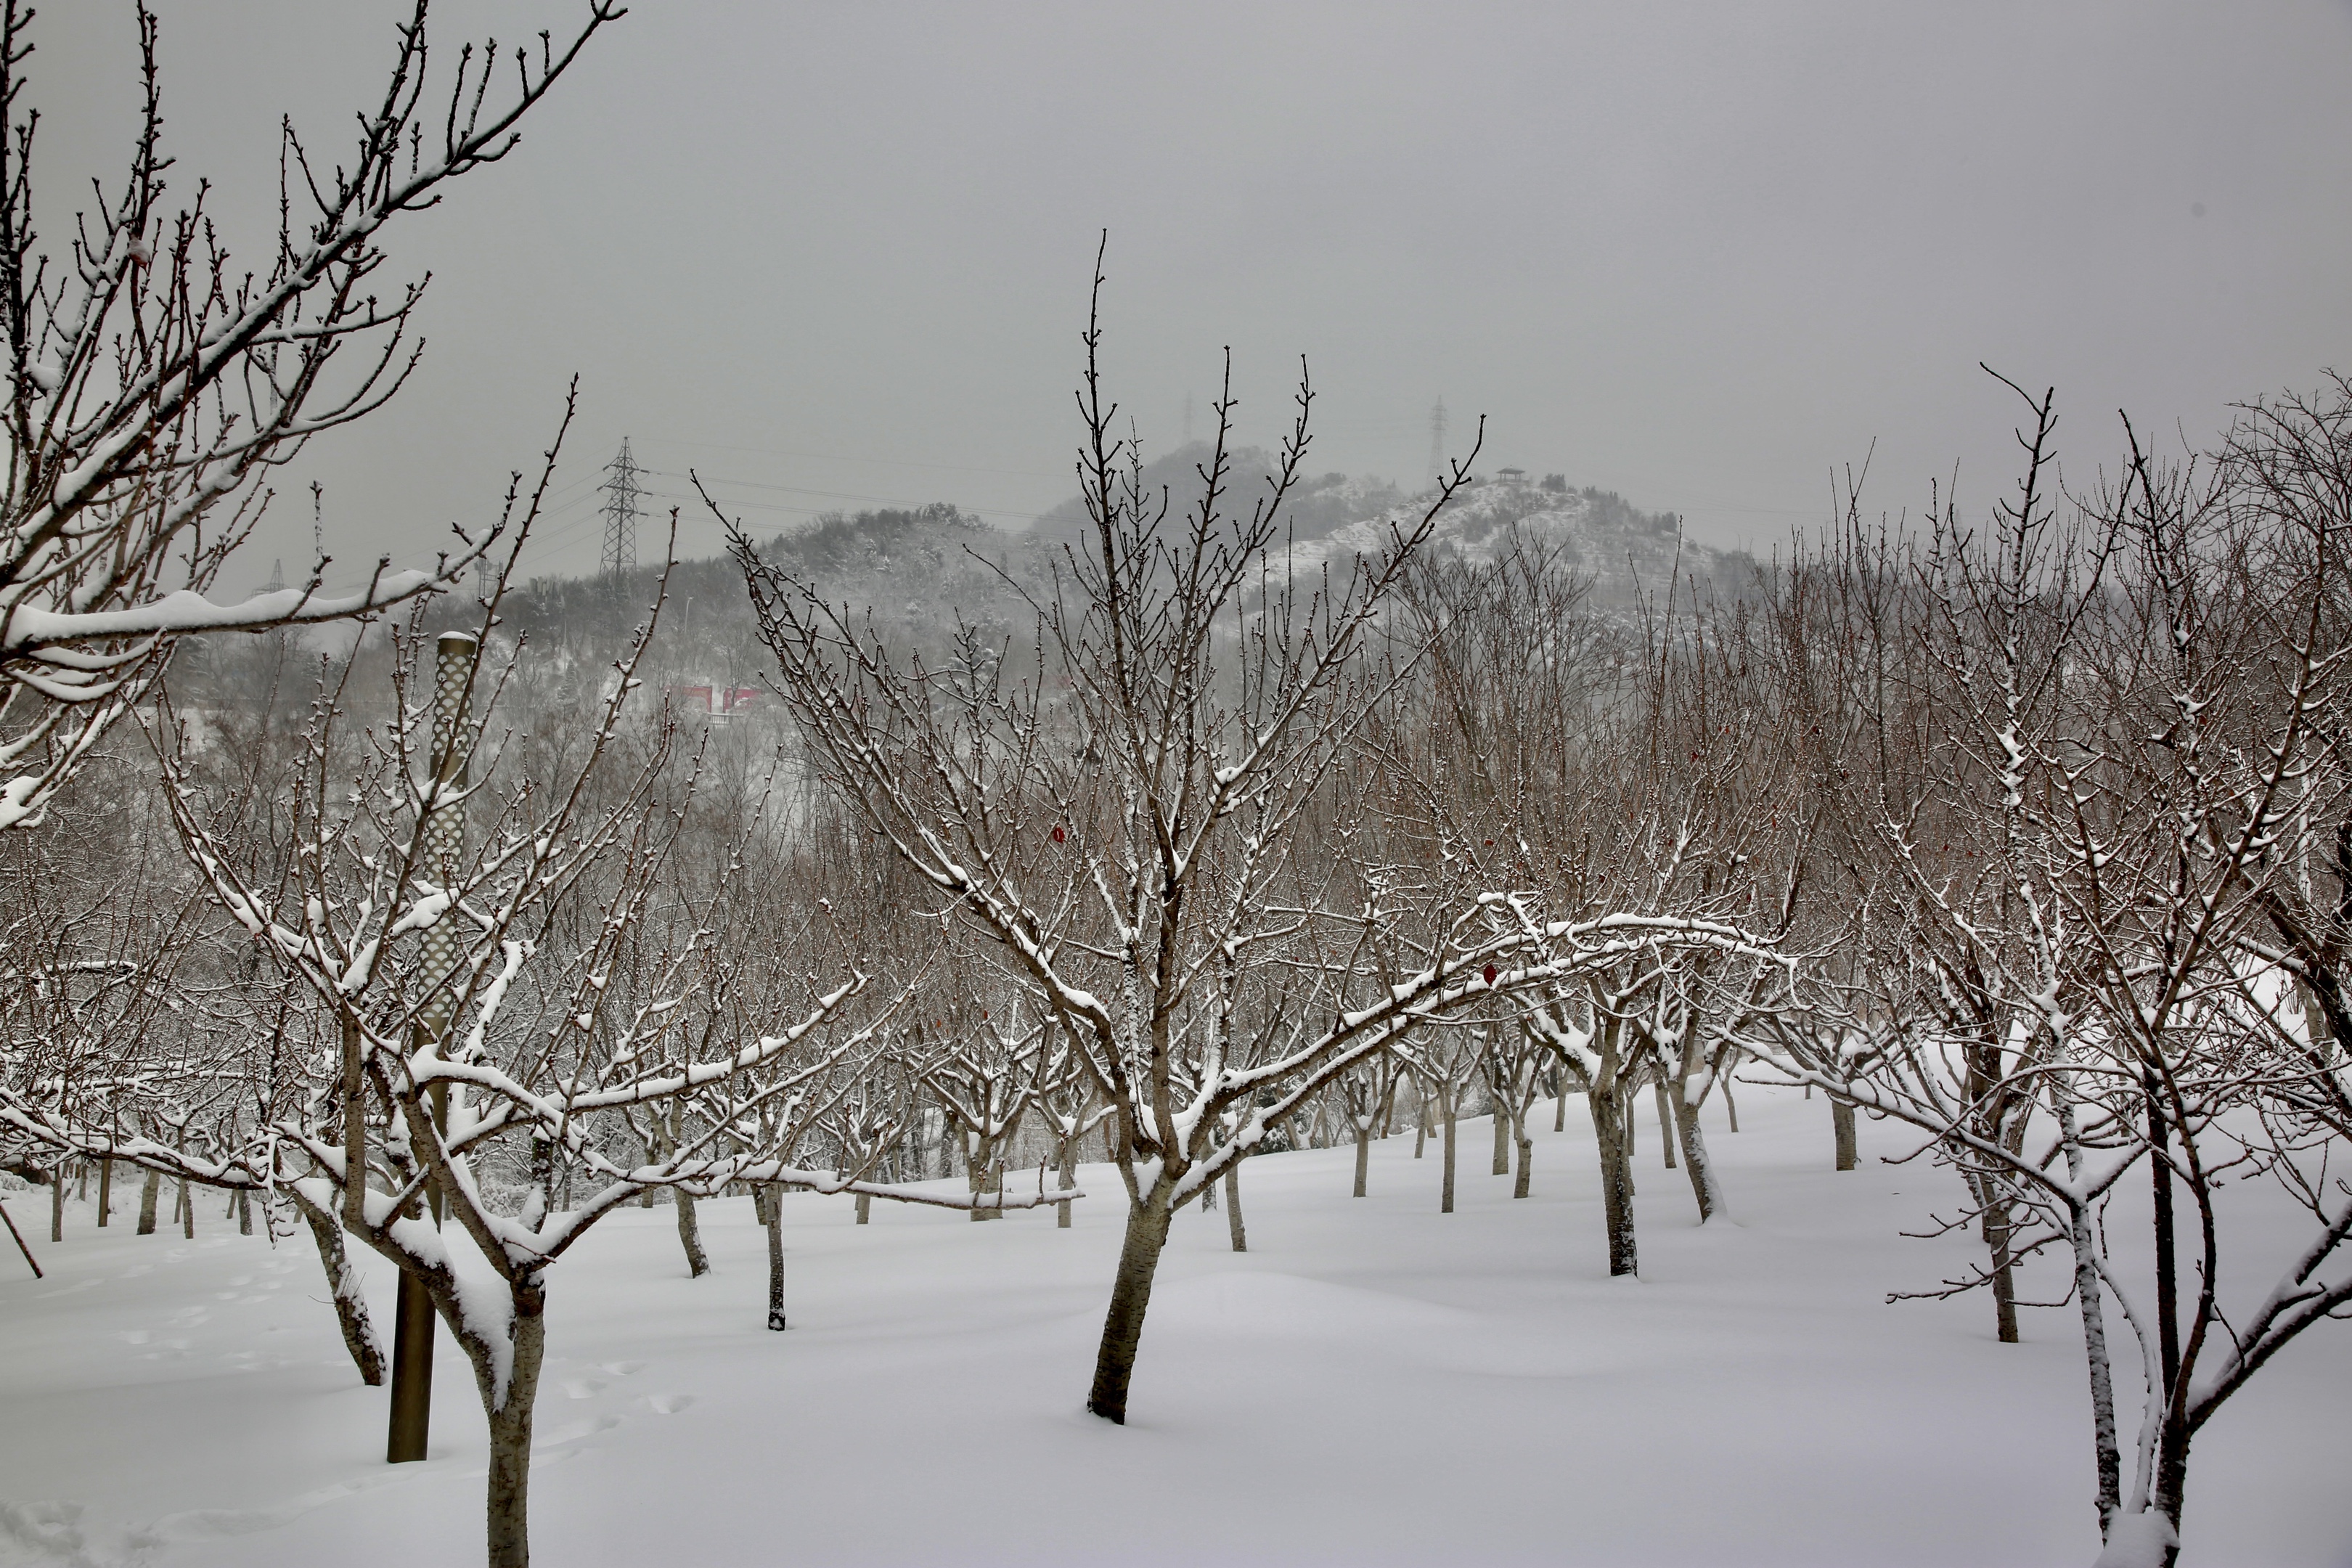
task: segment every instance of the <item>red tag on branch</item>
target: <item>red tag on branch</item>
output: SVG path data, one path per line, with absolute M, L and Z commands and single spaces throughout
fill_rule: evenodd
M 1493 985 L 1497 976 L 1498 971 L 1496 966 L 1490 962 L 1484 968 L 1482 972 L 1484 980 L 1488 985 Z
M 1051 837 L 1053 842 L 1059 844 L 1066 842 L 1066 837 L 1065 829 L 1061 826 L 1057 825 L 1051 829 Z

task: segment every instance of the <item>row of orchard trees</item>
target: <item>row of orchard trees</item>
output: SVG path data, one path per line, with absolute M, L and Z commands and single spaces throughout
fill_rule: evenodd
M 2352 389 L 2250 409 L 2211 460 L 2165 468 L 2132 446 L 2105 489 L 2057 490 L 2051 400 L 2032 400 L 2021 489 L 1980 526 L 1937 510 L 1916 531 L 1846 520 L 1749 584 L 1665 584 L 1638 615 L 1598 614 L 1558 560 L 1528 542 L 1474 563 L 1431 543 L 1465 465 L 1349 570 L 1290 571 L 1283 510 L 1308 447 L 1309 389 L 1266 490 L 1229 494 L 1227 399 L 1192 510 L 1148 492 L 1097 374 L 1090 324 L 1079 476 L 1093 528 L 1034 600 L 1030 636 L 907 647 L 733 538 L 790 727 L 781 750 L 675 724 L 640 678 L 651 618 L 578 705 L 515 700 L 532 654 L 501 629 L 499 586 L 463 618 L 415 616 L 315 672 L 284 653 L 286 701 L 246 714 L 147 712 L 159 764 L 84 763 L 9 841 L 0 1152 L 52 1181 L 77 1159 L 242 1194 L 316 1237 L 362 1375 L 382 1358 L 342 1258 L 348 1238 L 388 1259 L 466 1351 L 489 1421 L 489 1557 L 527 1561 L 528 1458 L 547 1296 L 564 1257 L 604 1215 L 667 1190 L 697 1270 L 696 1199 L 753 1191 L 778 1261 L 781 1189 L 1002 1211 L 1077 1202 L 1076 1164 L 1099 1150 L 1127 1202 L 1088 1407 L 1123 1422 L 1160 1255 L 1179 1206 L 1222 1190 L 1239 1247 L 1242 1163 L 1320 1121 L 1364 1149 L 1402 1100 L 1444 1127 L 1479 1104 L 1526 1164 L 1535 1100 L 1573 1089 L 1592 1117 L 1611 1271 L 1637 1270 L 1630 1157 L 1641 1100 L 1653 1100 L 1705 1222 L 1729 1203 L 1698 1113 L 1736 1071 L 1824 1093 L 1849 1166 L 1854 1110 L 1909 1125 L 1960 1194 L 1998 1324 L 2013 1340 L 2021 1260 L 2064 1257 L 2084 1334 L 2103 1536 L 2120 1552 L 2171 1550 L 2196 1431 L 2284 1342 L 2352 1300 L 2340 1259 L 2352 1203 L 2333 1166 L 2347 1136 L 2346 526 L 2352 518 Z M 2247 1179 L 2309 1221 L 2291 1257 L 2241 1258 L 2231 1242 Z M 927 1184 L 947 1138 L 967 1181 Z
M 2352 921 L 2347 663 L 2352 620 L 2352 384 L 2248 407 L 2210 457 L 2159 463 L 2124 422 L 2112 477 L 2073 492 L 2057 481 L 2054 396 L 2026 397 L 2020 484 L 1979 523 L 1934 505 L 1916 528 L 1864 524 L 1860 507 L 1752 581 L 1692 599 L 1675 583 L 1633 618 L 1586 614 L 1573 577 L 1532 544 L 1475 563 L 1429 546 L 1449 483 L 1345 578 L 1284 565 L 1280 512 L 1306 448 L 1308 398 L 1265 494 L 1228 499 L 1220 439 L 1188 515 L 1145 490 L 1095 372 L 1091 330 L 1079 476 L 1093 530 L 1067 556 L 1026 647 L 895 649 L 735 541 L 811 768 L 913 876 L 950 942 L 1060 1032 L 1088 1093 L 1106 1103 L 1129 1216 L 1088 1405 L 1120 1421 L 1169 1216 L 1327 1094 L 1367 1137 L 1400 1074 L 1444 1102 L 1479 1076 L 1503 1131 L 1517 1130 L 1542 1083 L 1582 1090 L 1595 1128 L 1612 1270 L 1637 1268 L 1628 1163 L 1636 1092 L 1656 1095 L 1705 1221 L 1727 1202 L 1697 1113 L 1734 1068 L 1828 1096 L 1845 1166 L 1856 1109 L 1913 1128 L 1921 1152 L 1952 1168 L 1984 1262 L 1950 1290 L 1987 1289 L 2001 1341 L 2015 1341 L 2020 1261 L 2062 1257 L 2083 1332 L 2101 1534 L 2120 1562 L 2172 1558 L 2195 1434 L 2282 1345 L 2352 1301 L 2347 972 Z M 2233 1221 L 2266 1203 L 2302 1216 L 2303 1238 L 2280 1258 L 2232 1247 Z

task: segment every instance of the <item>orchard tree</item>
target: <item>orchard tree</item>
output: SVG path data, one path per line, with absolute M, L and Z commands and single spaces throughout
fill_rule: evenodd
M 561 49 L 542 32 L 534 49 L 463 48 L 444 83 L 428 81 L 425 0 L 398 29 L 381 100 L 360 112 L 355 143 L 333 160 L 319 159 L 289 121 L 281 132 L 279 233 L 259 268 L 229 254 L 209 211 L 210 184 L 171 192 L 154 13 L 137 5 L 141 108 L 124 167 L 53 254 L 36 226 L 36 112 L 24 101 L 34 49 L 31 6 L 4 0 L 0 25 L 0 331 L 5 331 L 6 485 L 0 496 L 0 830 L 33 826 L 115 722 L 151 694 L 179 637 L 359 618 L 457 583 L 493 541 L 457 531 L 457 553 L 431 570 L 394 572 L 385 557 L 355 592 L 328 593 L 323 556 L 302 585 L 222 605 L 205 597 L 271 500 L 266 476 L 296 458 L 311 437 L 365 417 L 394 395 L 417 361 L 410 326 L 425 285 L 388 279 L 384 232 L 398 219 L 437 204 L 450 184 L 513 150 L 518 126 L 621 7 L 597 0 Z
M 1674 916 L 1558 920 L 1499 888 L 1399 924 L 1402 881 L 1333 847 L 1323 826 L 1356 812 L 1340 763 L 1388 684 L 1366 651 L 1443 509 L 1470 476 L 1456 463 L 1426 508 L 1395 517 L 1377 552 L 1297 574 L 1284 546 L 1286 512 L 1307 452 L 1311 390 L 1302 380 L 1292 427 L 1264 492 L 1243 506 L 1231 493 L 1232 395 L 1222 394 L 1197 504 L 1181 517 L 1149 489 L 1100 380 L 1099 266 L 1079 403 L 1085 431 L 1077 469 L 1088 525 L 1037 600 L 1034 643 L 932 667 L 767 560 L 740 526 L 730 533 L 789 709 L 817 771 L 887 839 L 936 900 L 919 914 L 950 921 L 1069 1036 L 1113 1116 L 1115 1158 L 1130 1205 L 1087 1405 L 1096 1415 L 1121 1423 L 1153 1279 L 1173 1213 L 1338 1080 L 1466 1002 L 1696 929 Z

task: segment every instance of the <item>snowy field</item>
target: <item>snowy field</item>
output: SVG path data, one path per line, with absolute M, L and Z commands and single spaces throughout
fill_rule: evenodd
M 1439 1215 L 1437 1149 L 1416 1163 L 1408 1134 L 1376 1146 L 1369 1198 L 1350 1199 L 1351 1150 L 1261 1157 L 1243 1173 L 1251 1253 L 1231 1254 L 1222 1213 L 1182 1215 L 1160 1270 L 1124 1430 L 1081 1412 L 1123 1215 L 1115 1173 L 1087 1166 L 1076 1228 L 1057 1233 L 1049 1211 L 990 1224 L 880 1204 L 861 1229 L 845 1200 L 787 1199 L 791 1332 L 763 1330 L 765 1252 L 747 1199 L 702 1206 L 715 1273 L 688 1279 L 668 1209 L 619 1215 L 553 1271 L 531 1502 L 534 1555 L 547 1565 L 1437 1563 L 2086 1565 L 2096 1553 L 2082 1362 L 2072 1310 L 2028 1311 L 2022 1346 L 1994 1343 L 1989 1299 L 1885 1305 L 1887 1290 L 1930 1287 L 1968 1256 L 1963 1243 L 1900 1238 L 1955 1195 L 1950 1174 L 1874 1158 L 1903 1148 L 1892 1128 L 1863 1124 L 1864 1169 L 1833 1173 L 1827 1106 L 1743 1089 L 1741 1134 L 1707 1110 L 1733 1219 L 1698 1229 L 1685 1178 L 1661 1168 L 1654 1121 L 1642 1130 L 1640 1281 L 1607 1279 L 1589 1124 L 1573 1100 L 1561 1135 L 1543 1111 L 1531 1199 L 1490 1174 L 1488 1123 L 1465 1122 L 1458 1214 Z M 10 1203 L 50 1276 L 34 1282 L 11 1247 L 0 1275 L 0 1564 L 405 1565 L 480 1562 L 484 1425 L 465 1363 L 442 1342 L 431 1459 L 384 1467 L 384 1394 L 361 1386 L 341 1345 L 310 1239 L 239 1238 L 207 1197 L 194 1243 L 68 1209 L 68 1241 L 48 1247 L 42 1195 Z M 2321 1325 L 2261 1375 L 2198 1441 L 2188 1499 L 2186 1563 L 2243 1568 L 2352 1565 L 2352 1326 Z M 363 1259 L 379 1328 L 392 1322 L 389 1266 Z

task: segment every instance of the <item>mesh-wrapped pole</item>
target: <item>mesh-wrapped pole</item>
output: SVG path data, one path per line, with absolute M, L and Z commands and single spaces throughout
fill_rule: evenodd
M 425 859 L 432 879 L 442 888 L 453 887 L 462 877 L 466 831 L 463 803 L 437 798 L 443 792 L 466 786 L 470 755 L 469 726 L 461 724 L 478 649 L 478 640 L 468 633 L 442 633 L 436 643 L 436 681 L 431 756 L 437 800 L 422 825 Z M 453 1014 L 454 994 L 446 983 L 458 964 L 462 942 L 454 910 L 425 931 L 422 946 L 424 979 L 433 989 L 418 1020 L 423 1030 L 436 1041 L 446 1041 Z
M 465 809 L 460 802 L 442 798 L 446 792 L 466 786 L 470 750 L 469 727 L 462 722 L 478 645 L 474 636 L 446 632 L 437 639 L 431 760 L 433 803 L 420 826 L 426 875 L 440 889 L 452 889 L 464 875 Z M 397 1296 L 387 1460 L 393 1464 L 424 1459 L 429 1433 L 434 1309 L 421 1282 L 404 1271 Z M 431 989 L 418 1016 L 416 1046 L 446 1043 L 454 1015 L 454 994 L 448 984 L 461 958 L 459 920 L 452 908 L 423 933 L 422 982 Z M 436 1126 L 446 1125 L 446 1084 L 436 1083 L 432 1094 Z M 445 1204 L 436 1184 L 427 1188 L 433 1216 L 437 1225 Z

